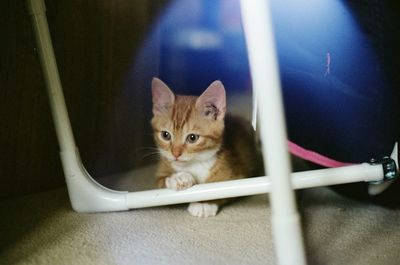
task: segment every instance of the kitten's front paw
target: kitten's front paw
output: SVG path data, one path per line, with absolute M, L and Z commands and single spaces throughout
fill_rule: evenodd
M 201 217 L 206 218 L 204 217 L 209 217 L 214 216 L 217 214 L 219 206 L 217 204 L 213 203 L 200 203 L 194 202 L 196 203 L 190 203 L 188 209 L 188 210 L 192 216 Z
M 166 187 L 175 190 L 183 190 L 192 187 L 196 182 L 194 178 L 190 173 L 184 172 L 179 172 L 174 174 L 167 178 L 166 177 L 165 183 Z

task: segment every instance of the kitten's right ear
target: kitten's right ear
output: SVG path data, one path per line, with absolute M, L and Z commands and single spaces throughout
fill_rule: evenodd
M 153 78 L 152 83 L 152 96 L 153 108 L 152 110 L 154 115 L 158 115 L 164 112 L 169 108 L 173 106 L 175 100 L 175 96 L 174 94 L 164 82 L 157 78 Z

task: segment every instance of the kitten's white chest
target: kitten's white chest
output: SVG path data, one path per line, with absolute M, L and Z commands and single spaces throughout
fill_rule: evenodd
M 172 167 L 178 172 L 182 171 L 190 173 L 196 180 L 197 183 L 204 183 L 207 179 L 209 176 L 211 168 L 213 167 L 216 161 L 217 157 L 213 156 L 207 160 L 199 162 L 198 162 L 182 165 L 173 164 Z

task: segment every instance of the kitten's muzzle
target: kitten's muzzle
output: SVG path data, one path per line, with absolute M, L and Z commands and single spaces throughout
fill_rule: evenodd
M 178 160 L 180 156 L 181 156 L 183 152 L 183 148 L 181 147 L 173 146 L 171 152 L 172 154 L 175 158 L 175 160 Z

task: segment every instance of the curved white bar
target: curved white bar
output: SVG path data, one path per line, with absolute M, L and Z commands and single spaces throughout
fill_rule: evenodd
M 79 212 L 112 211 L 121 210 L 127 210 L 125 193 L 112 191 L 100 185 L 91 178 L 82 165 L 80 158 L 76 151 L 75 143 L 69 119 L 62 89 L 49 31 L 47 21 L 45 14 L 45 5 L 43 0 L 27 0 L 28 11 L 31 17 L 36 38 L 38 49 L 50 102 L 52 114 L 57 136 L 59 142 L 61 159 L 71 202 L 73 209 Z
M 280 79 L 276 55 L 272 23 L 268 2 L 264 0 L 241 0 L 241 7 L 243 24 L 249 58 L 251 74 L 253 81 L 253 88 L 256 92 L 258 99 L 260 136 L 263 143 L 262 149 L 264 156 L 264 163 L 268 169 L 268 173 L 271 177 L 272 187 L 271 195 L 272 221 L 273 233 L 278 264 L 306 264 L 305 254 L 299 215 L 297 211 L 290 176 L 290 163 L 286 140 L 286 132 L 280 83 Z
M 74 150 L 73 152 L 69 151 L 60 152 L 63 167 L 69 195 L 72 207 L 76 212 L 97 212 L 118 211 L 127 210 L 129 209 L 126 202 L 128 192 L 124 191 L 114 191 L 106 188 L 95 181 L 87 172 L 81 162 L 78 152 Z

